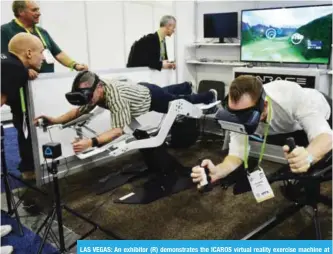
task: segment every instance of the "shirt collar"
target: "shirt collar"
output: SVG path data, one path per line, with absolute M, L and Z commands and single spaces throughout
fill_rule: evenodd
M 160 30 L 157 31 L 159 39 L 160 42 L 164 42 L 165 39 L 162 37 Z

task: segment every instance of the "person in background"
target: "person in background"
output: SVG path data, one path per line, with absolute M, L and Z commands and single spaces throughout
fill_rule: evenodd
M 158 31 L 144 36 L 137 41 L 133 44 L 130 52 L 128 60 L 127 67 L 148 67 L 152 69 L 158 70 L 165 69 L 176 69 L 176 63 L 168 61 L 168 57 L 165 40 L 166 36 L 171 36 L 175 31 L 176 25 L 176 21 L 175 17 L 168 15 L 161 17 L 160 23 L 160 27 Z
M 9 225 L 1 225 L 0 228 L 0 236 L 1 238 L 7 235 L 12 231 L 12 227 Z M 8 245 L 6 246 L 1 246 L 0 249 L 0 253 L 3 254 L 9 254 L 13 253 L 13 246 Z
M 40 39 L 43 44 L 45 57 L 43 64 L 39 71 L 29 68 L 29 79 L 34 79 L 38 77 L 38 73 L 43 73 L 54 72 L 54 58 L 60 63 L 65 66 L 78 71 L 86 70 L 88 69 L 87 65 L 78 63 L 72 60 L 66 53 L 62 51 L 49 34 L 45 29 L 35 26 L 39 23 L 39 19 L 41 15 L 40 10 L 36 2 L 32 1 L 13 1 L 12 8 L 15 18 L 10 22 L 1 26 L 1 53 L 5 53 L 8 52 L 8 44 L 12 37 L 17 34 L 21 32 L 25 32 L 30 33 L 36 36 Z
M 1 106 L 4 104 L 10 106 L 13 117 L 13 123 L 17 131 L 19 150 L 21 161 L 19 165 L 19 169 L 22 175 L 22 179 L 29 180 L 34 179 L 34 167 L 31 137 L 29 127 L 29 120 L 24 95 L 25 87 L 29 78 L 29 73 L 28 68 L 38 72 L 41 67 L 44 60 L 44 48 L 42 43 L 36 36 L 23 32 L 15 35 L 10 41 L 8 47 L 9 53 L 1 53 Z

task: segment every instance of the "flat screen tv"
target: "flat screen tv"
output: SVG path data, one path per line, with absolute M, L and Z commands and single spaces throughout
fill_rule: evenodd
M 204 14 L 204 38 L 219 38 L 219 42 L 222 43 L 224 42 L 224 38 L 237 38 L 238 36 L 238 13 L 236 12 L 231 12 L 229 13 L 218 13 Z
M 248 62 L 268 62 L 289 63 L 312 64 L 329 64 L 331 55 L 332 33 L 332 13 L 333 9 L 332 5 L 319 5 L 315 6 L 306 6 L 268 9 L 243 10 L 241 17 L 241 61 Z

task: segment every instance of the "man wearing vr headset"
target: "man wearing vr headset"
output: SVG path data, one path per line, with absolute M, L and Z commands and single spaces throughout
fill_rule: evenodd
M 162 88 L 154 84 L 144 83 L 135 84 L 128 81 L 110 80 L 102 80 L 94 73 L 89 71 L 85 71 L 78 74 L 74 80 L 71 92 L 66 94 L 67 99 L 71 104 L 81 106 L 74 109 L 61 116 L 56 118 L 45 116 L 40 116 L 35 119 L 35 124 L 37 124 L 39 118 L 43 118 L 47 120 L 48 124 L 62 124 L 70 121 L 92 110 L 97 106 L 107 109 L 111 112 L 111 130 L 101 134 L 97 137 L 90 139 L 85 139 L 73 142 L 73 149 L 75 153 L 81 152 L 92 146 L 99 146 L 108 143 L 123 134 L 123 128 L 130 123 L 132 119 L 150 111 L 154 111 L 167 114 L 168 110 L 169 102 L 178 99 L 184 99 L 194 104 L 204 103 L 208 104 L 216 101 L 217 93 L 215 90 L 199 94 L 192 94 L 191 84 L 187 82 Z
M 297 173 L 307 172 L 311 165 L 315 163 L 325 156 L 332 148 L 332 113 L 331 106 L 325 96 L 315 89 L 303 88 L 296 83 L 288 81 L 274 81 L 264 85 L 254 76 L 245 75 L 237 77 L 232 83 L 229 90 L 229 94 L 225 99 L 223 108 L 217 112 L 216 117 L 224 128 L 232 131 L 230 135 L 229 153 L 222 163 L 214 165 L 212 161 L 207 159 L 203 161 L 201 165 L 194 167 L 191 175 L 193 182 L 198 183 L 202 181 L 202 168 L 208 168 L 209 169 L 212 182 L 225 177 L 244 163 L 244 167 L 247 168 L 247 159 L 249 151 L 248 140 L 248 135 L 256 134 L 260 135 L 263 142 L 262 151 L 267 137 L 267 142 L 283 146 L 283 150 L 292 172 Z M 284 144 L 287 137 L 294 137 L 297 146 L 294 150 L 290 152 L 289 147 Z M 258 164 L 259 166 L 262 156 Z

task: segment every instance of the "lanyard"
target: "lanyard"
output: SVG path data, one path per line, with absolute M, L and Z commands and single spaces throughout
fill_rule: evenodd
M 26 106 L 25 102 L 24 93 L 23 87 L 20 88 L 20 93 L 21 107 L 23 113 L 27 112 L 26 111 Z
M 264 138 L 262 145 L 261 144 L 261 149 L 259 157 L 258 166 L 260 166 L 261 161 L 262 161 L 265 149 L 266 142 L 269 128 L 269 125 L 271 121 L 272 108 L 271 107 L 271 99 L 267 96 L 266 95 L 266 99 L 268 102 L 268 120 L 266 124 L 265 123 Z M 244 159 L 244 167 L 247 171 L 248 167 L 248 150 L 249 136 L 247 135 L 245 135 L 245 140 Z
M 35 26 L 35 29 L 43 44 L 46 49 L 47 47 L 47 45 L 37 26 Z M 23 24 L 17 19 L 15 19 L 15 22 L 21 27 L 26 30 L 27 33 L 32 33 L 26 28 L 25 28 Z

